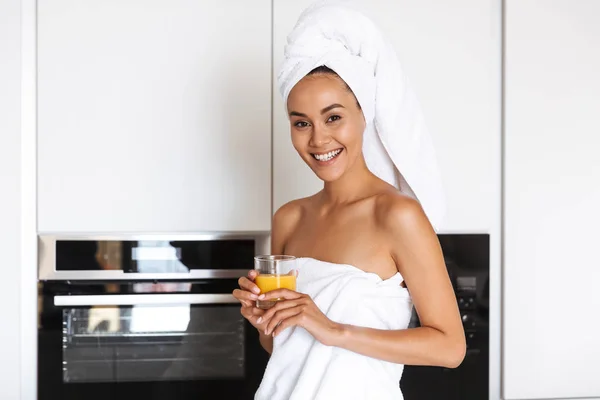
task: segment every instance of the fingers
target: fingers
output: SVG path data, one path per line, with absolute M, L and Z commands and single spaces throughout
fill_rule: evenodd
M 233 296 L 241 302 L 245 306 L 251 306 L 253 302 L 257 300 L 260 290 L 254 282 L 254 280 L 257 274 L 256 270 L 250 270 L 248 273 L 248 277 L 239 277 L 238 283 L 241 289 L 235 289 L 233 292 Z
M 255 294 L 248 291 L 239 289 L 235 289 L 232 293 L 235 298 L 241 301 L 245 301 L 250 302 L 256 301 L 258 299 L 258 295 Z
M 267 320 L 260 318 L 264 316 L 264 312 L 265 311 L 253 306 L 247 307 L 243 306 L 240 310 L 241 314 L 245 318 L 254 326 L 258 329 L 263 329 L 258 326 L 261 322 L 263 322 Z
M 253 281 L 246 277 L 240 277 L 238 281 L 238 283 L 241 289 L 258 294 L 260 293 L 260 289 L 258 287 Z
M 252 306 L 242 306 L 240 310 L 241 313 L 246 319 L 251 320 L 255 317 L 258 317 L 262 315 L 263 312 L 264 311 Z
M 252 307 L 255 303 L 251 301 L 239 299 L 243 307 Z
M 240 310 L 241 313 L 243 317 L 250 320 L 254 315 L 253 309 L 256 307 L 252 307 L 242 306 Z
M 292 308 L 298 306 L 299 304 L 297 300 L 289 300 L 285 301 L 279 301 L 272 307 L 267 310 L 264 314 L 263 319 L 266 320 L 271 319 L 275 313 L 288 308 Z
M 297 306 L 288 308 L 278 311 L 272 316 L 265 329 L 265 334 L 268 335 L 272 333 L 277 326 L 281 324 L 288 319 L 301 314 L 304 308 L 303 306 Z
M 293 316 L 282 321 L 279 324 L 274 330 L 272 334 L 273 338 L 274 337 L 278 336 L 281 332 L 288 328 L 293 326 L 300 325 L 303 317 L 303 313 L 300 313 Z
M 305 296 L 303 294 L 287 289 L 275 289 L 264 294 L 259 297 L 260 300 L 267 300 L 280 298 L 290 300 L 298 299 Z

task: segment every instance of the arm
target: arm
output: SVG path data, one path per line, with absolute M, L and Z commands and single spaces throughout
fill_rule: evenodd
M 390 241 L 391 254 L 410 291 L 413 302 L 421 323 L 421 327 L 403 330 L 381 330 L 345 325 L 339 325 L 335 331 L 333 345 L 358 353 L 375 358 L 397 363 L 412 365 L 428 365 L 455 368 L 462 362 L 466 349 L 464 332 L 455 296 L 448 275 L 440 246 L 435 233 L 418 203 L 410 199 L 401 198 L 395 200 L 393 205 L 384 208 L 385 212 L 381 219 L 382 228 Z
M 300 208 L 297 204 L 297 202 L 290 202 L 280 208 L 274 215 L 272 223 L 271 246 L 271 255 L 281 255 L 285 254 L 285 243 L 293 231 L 296 224 L 300 217 Z M 264 330 L 259 330 L 259 339 L 262 346 L 270 355 L 273 349 L 273 336 L 265 334 Z

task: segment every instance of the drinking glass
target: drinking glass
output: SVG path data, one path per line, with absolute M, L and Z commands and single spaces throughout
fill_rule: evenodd
M 262 255 L 254 257 L 254 266 L 258 274 L 255 280 L 255 284 L 260 288 L 262 294 L 277 289 L 284 288 L 296 291 L 297 260 L 294 256 L 282 255 Z M 275 305 L 279 298 L 268 300 L 257 300 L 256 305 L 258 308 L 267 309 Z

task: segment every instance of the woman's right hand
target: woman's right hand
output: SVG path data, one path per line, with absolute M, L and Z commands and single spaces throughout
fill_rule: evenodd
M 256 301 L 260 294 L 260 290 L 254 282 L 257 275 L 256 270 L 250 270 L 247 277 L 241 277 L 238 281 L 240 288 L 233 291 L 233 296 L 239 300 L 241 304 L 241 313 L 257 330 L 263 334 L 268 322 L 263 320 L 257 321 L 262 317 L 266 311 L 256 307 Z

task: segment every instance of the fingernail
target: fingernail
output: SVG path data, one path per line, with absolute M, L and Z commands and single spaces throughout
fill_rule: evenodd
M 258 298 L 260 300 L 264 299 L 265 298 L 265 294 L 261 294 Z
M 253 294 L 250 295 L 251 299 L 253 299 L 255 300 L 259 297 L 257 295 Z
M 253 287 L 253 292 L 258 293 L 256 294 L 260 293 L 260 289 L 256 287 L 254 289 Z
M 260 317 L 257 319 L 257 323 L 261 323 L 262 319 L 262 317 Z
M 264 332 L 266 336 L 267 334 L 268 336 L 268 332 L 266 328 Z
M 275 333 L 273 331 L 272 337 L 274 338 L 275 337 Z

